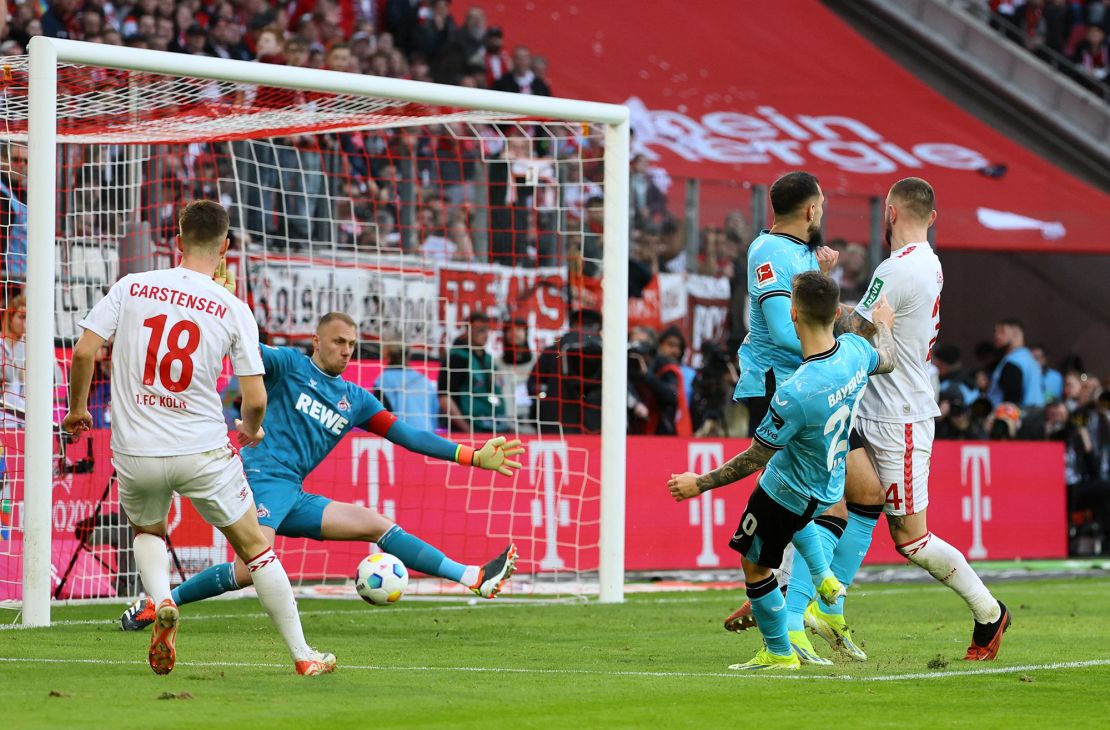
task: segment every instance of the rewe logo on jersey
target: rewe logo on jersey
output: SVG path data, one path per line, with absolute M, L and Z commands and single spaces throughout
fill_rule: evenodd
M 306 394 L 300 393 L 294 409 L 305 414 L 310 418 L 319 422 L 330 432 L 336 435 L 342 435 L 344 428 L 348 425 L 349 420 L 327 406 L 314 399 Z

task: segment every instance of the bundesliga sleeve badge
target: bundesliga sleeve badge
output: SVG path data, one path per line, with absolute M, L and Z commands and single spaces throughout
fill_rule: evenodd
M 761 286 L 768 283 L 775 282 L 777 278 L 771 262 L 766 262 L 755 268 L 756 282 L 757 286 Z

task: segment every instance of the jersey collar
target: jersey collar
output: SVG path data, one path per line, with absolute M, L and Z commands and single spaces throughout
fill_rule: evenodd
M 329 379 L 334 380 L 341 379 L 342 375 L 332 375 L 322 370 L 314 361 L 311 356 L 307 356 L 309 361 L 313 368 L 317 370 L 321 375 Z
M 772 233 L 770 229 L 763 229 L 760 235 L 771 235 L 784 238 L 800 245 L 810 248 L 810 244 L 803 240 L 792 235 L 784 233 Z
M 836 353 L 840 346 L 839 340 L 837 340 L 832 348 L 826 351 L 803 358 L 803 362 L 807 362 L 826 359 Z

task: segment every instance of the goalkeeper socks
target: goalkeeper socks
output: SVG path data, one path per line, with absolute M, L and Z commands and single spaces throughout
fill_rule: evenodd
M 899 553 L 915 564 L 923 568 L 939 581 L 952 589 L 963 598 L 971 610 L 977 623 L 988 624 L 997 621 L 1001 614 L 1001 607 L 968 563 L 960 551 L 928 531 L 924 536 L 908 543 L 896 546 Z
M 846 589 L 852 584 L 869 549 L 872 539 L 874 529 L 884 505 L 863 505 L 847 503 L 849 513 L 846 528 L 834 551 L 830 567 L 833 573 Z M 842 616 L 844 612 L 844 597 L 842 596 L 835 605 L 830 606 L 822 601 L 820 605 L 823 612 Z
M 746 590 L 758 628 L 764 638 L 767 647 L 772 653 L 783 656 L 791 655 L 793 651 L 788 638 L 786 617 L 783 610 L 786 602 L 780 590 L 776 577 L 773 574 L 765 580 L 749 585 Z
M 407 568 L 460 583 L 464 582 L 467 567 L 446 557 L 443 552 L 420 539 L 407 533 L 399 525 L 394 525 L 376 542 L 383 551 L 396 556 Z
M 206 599 L 240 588 L 235 578 L 234 563 L 221 563 L 210 567 L 191 577 L 172 591 L 172 598 L 178 606 Z
M 305 641 L 294 595 L 286 571 L 271 547 L 246 563 L 260 601 L 281 635 L 295 661 L 310 659 L 313 654 Z
M 133 541 L 133 549 L 136 563 L 147 595 L 153 600 L 156 607 L 163 601 L 171 597 L 169 581 L 169 556 L 164 537 L 145 533 L 137 533 Z

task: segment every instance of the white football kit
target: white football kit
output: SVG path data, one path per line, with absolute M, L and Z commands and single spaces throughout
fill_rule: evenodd
M 870 323 L 872 308 L 884 294 L 897 315 L 893 331 L 896 354 L 896 367 L 892 373 L 871 378 L 860 402 L 855 427 L 865 442 L 867 451 L 886 492 L 885 513 L 895 515 L 915 514 L 928 506 L 928 478 L 935 427 L 934 418 L 939 414 L 929 369 L 930 353 L 939 335 L 940 297 L 944 279 L 940 261 L 926 241 L 907 245 L 896 251 L 875 270 L 867 292 L 855 311 Z
M 128 275 L 119 280 L 81 322 L 80 326 L 108 340 L 113 336 L 111 389 L 113 416 L 111 445 L 119 481 L 121 503 L 134 524 L 149 525 L 165 519 L 174 491 L 190 498 L 200 514 L 212 525 L 222 527 L 237 521 L 254 502 L 238 456 L 231 448 L 216 385 L 226 356 L 230 355 L 237 376 L 261 375 L 265 371 L 259 354 L 257 325 L 248 306 L 206 275 L 180 267 Z

